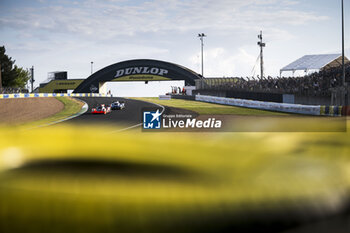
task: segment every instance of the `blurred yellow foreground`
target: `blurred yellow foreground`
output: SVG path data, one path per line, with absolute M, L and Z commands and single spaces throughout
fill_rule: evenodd
M 2 128 L 0 144 L 0 232 L 209 232 L 229 232 L 233 229 L 254 229 L 254 224 L 268 228 L 274 226 L 282 230 L 290 223 L 298 223 L 342 212 L 348 198 L 350 183 L 350 144 L 349 133 L 188 133 L 141 133 L 135 130 L 111 134 L 109 128 L 97 127 L 91 126 L 79 126 L 50 127 L 27 131 L 19 129 Z

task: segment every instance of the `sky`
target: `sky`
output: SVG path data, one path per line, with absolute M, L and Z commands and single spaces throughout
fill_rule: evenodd
M 257 36 L 262 29 L 265 44 L 264 53 L 265 75 L 278 76 L 280 69 L 304 55 L 310 54 L 341 53 L 341 0 L 159 0 L 4 0 L 0 0 L 0 46 L 4 45 L 8 55 L 13 58 L 18 66 L 26 68 L 35 67 L 35 87 L 46 79 L 49 71 L 67 71 L 70 79 L 87 78 L 91 73 L 91 61 L 93 61 L 93 72 L 115 63 L 132 59 L 156 59 L 176 63 L 201 73 L 201 45 L 197 33 L 205 33 L 204 44 L 204 77 L 245 77 L 259 74 L 259 67 L 256 63 L 260 50 L 257 44 Z M 108 88 L 122 96 L 154 96 L 172 89 L 168 86 L 181 84 L 168 82 L 156 82 L 148 86 L 142 83 L 122 83 L 109 83 Z M 350 55 L 350 0 L 344 0 L 346 37 L 345 41 L 346 57 Z

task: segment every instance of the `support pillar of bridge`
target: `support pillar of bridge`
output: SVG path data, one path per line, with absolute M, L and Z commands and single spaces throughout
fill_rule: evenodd
M 100 82 L 99 85 L 99 93 L 102 94 L 107 94 L 107 87 L 106 82 Z

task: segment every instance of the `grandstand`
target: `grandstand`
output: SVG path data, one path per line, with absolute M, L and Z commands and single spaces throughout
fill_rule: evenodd
M 280 77 L 274 78 L 270 77 L 256 78 L 252 77 L 220 78 L 211 78 L 196 80 L 196 94 L 201 94 L 225 97 L 239 98 L 277 102 L 284 102 L 302 104 L 315 104 L 328 105 L 337 102 L 335 96 L 343 95 L 338 93 L 342 86 L 342 78 L 341 59 L 341 55 L 337 54 L 330 54 L 328 55 L 308 55 L 301 58 L 281 69 L 281 72 L 288 71 L 304 70 L 308 75 L 297 77 L 292 76 L 288 77 Z M 350 61 L 345 57 L 346 65 L 346 77 L 350 77 Z M 312 70 L 315 72 L 307 72 Z

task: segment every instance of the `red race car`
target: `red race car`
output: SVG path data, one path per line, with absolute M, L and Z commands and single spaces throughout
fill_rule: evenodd
M 110 112 L 111 112 L 111 107 L 109 106 L 105 106 L 103 103 L 102 105 L 95 107 L 97 108 L 92 108 L 92 112 L 90 113 L 95 114 L 106 114 Z

